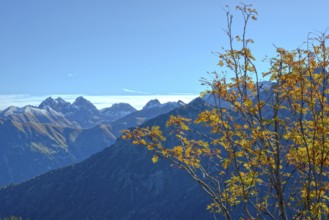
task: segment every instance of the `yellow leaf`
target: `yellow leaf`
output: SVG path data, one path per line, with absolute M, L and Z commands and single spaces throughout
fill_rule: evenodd
M 146 141 L 143 139 L 142 138 L 139 142 L 140 144 L 145 145 L 146 145 Z
M 158 155 L 154 155 L 152 159 L 153 164 L 154 163 L 157 163 L 158 161 L 158 157 L 159 159 Z
M 247 98 L 244 102 L 244 105 L 249 108 L 251 108 L 253 104 L 252 100 L 248 99 Z
M 185 155 L 186 157 L 190 157 L 191 156 L 192 148 L 193 147 L 188 147 L 186 150 Z
M 181 125 L 181 129 L 183 130 L 187 130 L 185 131 L 189 130 L 189 128 L 186 124 L 182 122 Z
M 232 160 L 226 159 L 225 159 L 222 166 L 223 166 L 224 170 L 225 168 L 226 170 L 229 165 L 231 161 Z

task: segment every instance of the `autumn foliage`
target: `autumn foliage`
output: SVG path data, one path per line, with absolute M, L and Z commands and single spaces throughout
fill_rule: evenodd
M 227 34 L 229 41 L 228 47 L 218 54 L 221 71 L 212 73 L 209 79 L 201 80 L 209 89 L 204 93 L 213 95 L 216 100 L 216 105 L 213 109 L 204 111 L 195 119 L 190 119 L 179 116 L 171 116 L 166 125 L 170 128 L 180 144 L 173 146 L 168 143 L 159 127 L 139 128 L 124 133 L 124 138 L 132 139 L 134 144 L 142 145 L 154 153 L 152 160 L 155 164 L 159 158 L 167 159 L 173 164 L 185 170 L 205 190 L 212 200 L 208 207 L 209 210 L 227 219 L 327 219 L 329 215 L 329 94 L 328 77 L 329 49 L 326 45 L 327 36 L 320 34 L 308 38 L 305 47 L 290 51 L 276 47 L 276 56 L 268 60 L 270 64 L 268 72 L 258 73 L 250 45 L 254 43 L 247 35 L 248 22 L 257 19 L 257 11 L 249 5 L 242 5 L 235 8 L 241 12 L 244 23 L 241 35 L 234 35 L 232 29 L 233 14 L 227 9 Z M 195 124 L 206 127 L 209 132 L 205 133 L 192 128 Z M 269 80 L 266 85 L 260 78 Z

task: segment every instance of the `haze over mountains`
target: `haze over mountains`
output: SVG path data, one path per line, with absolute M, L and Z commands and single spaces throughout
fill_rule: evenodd
M 149 119 L 168 112 L 185 104 L 181 102 L 175 102 L 162 104 L 155 100 L 151 100 L 142 110 L 138 111 L 130 105 L 126 103 L 119 103 L 105 109 L 99 110 L 89 101 L 82 97 L 78 97 L 72 104 L 59 97 L 55 99 L 49 97 L 41 103 L 38 107 L 32 106 L 27 106 L 20 108 L 11 106 L 0 112 L 0 137 L 1 141 L 0 146 L 0 185 L 4 185 L 15 182 L 20 182 L 48 171 L 57 168 L 81 161 L 93 154 L 100 151 L 114 143 L 116 139 L 120 134 L 120 130 L 139 125 Z

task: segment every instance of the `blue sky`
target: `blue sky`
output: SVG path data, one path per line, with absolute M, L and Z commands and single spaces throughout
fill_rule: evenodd
M 253 3 L 259 13 L 259 19 L 250 26 L 249 33 L 255 40 L 254 50 L 259 61 L 267 54 L 271 55 L 274 50 L 273 44 L 291 49 L 300 46 L 310 31 L 325 31 L 329 26 L 329 0 L 314 0 L 310 1 L 284 0 L 269 1 L 261 0 L 247 1 L 219 0 L 82 0 L 1 0 L 0 8 L 0 96 L 11 95 L 49 96 L 56 94 L 82 94 L 91 96 L 130 95 L 162 95 L 197 94 L 204 89 L 200 84 L 199 78 L 207 76 L 207 72 L 218 70 L 217 59 L 211 52 L 215 52 L 228 43 L 222 29 L 225 28 L 225 13 L 223 9 L 226 4 L 232 5 L 232 12 L 237 2 Z M 266 69 L 266 64 L 259 62 L 260 67 Z M 237 18 L 235 25 L 240 26 Z

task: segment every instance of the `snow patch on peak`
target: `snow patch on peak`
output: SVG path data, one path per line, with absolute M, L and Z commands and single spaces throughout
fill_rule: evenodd
M 56 107 L 60 106 L 67 105 L 71 103 L 67 102 L 60 97 L 59 97 L 55 99 L 51 98 L 53 97 L 48 97 L 48 98 L 41 102 L 41 104 L 37 107 L 40 108 L 45 108 L 45 106 L 48 106 L 54 108 L 52 107 L 58 106 Z
M 55 102 L 59 104 L 68 104 L 70 103 L 65 101 L 65 100 L 60 97 L 59 97 L 55 99 Z
M 61 98 L 59 97 L 55 99 L 54 99 L 51 97 L 50 97 L 41 102 L 41 104 L 37 107 L 40 109 L 45 109 L 49 110 L 50 108 L 56 111 L 64 114 L 69 111 L 72 107 L 71 103 L 67 102 Z
M 5 109 L 1 112 L 1 116 L 5 117 L 13 114 L 18 114 L 23 112 L 24 110 L 24 108 L 22 108 L 14 106 L 11 106 Z

